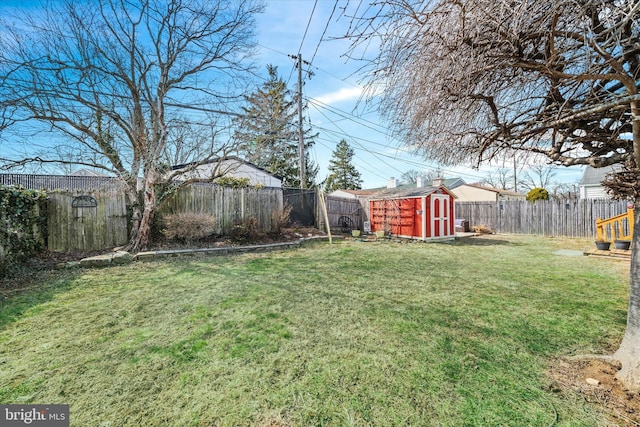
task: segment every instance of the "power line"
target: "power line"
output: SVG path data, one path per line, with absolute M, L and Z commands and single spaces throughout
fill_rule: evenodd
M 366 123 L 371 124 L 369 125 L 361 124 L 361 125 L 386 136 L 390 136 L 387 133 L 387 129 L 376 123 L 354 115 L 345 111 L 339 109 L 317 100 L 313 98 L 307 98 L 308 102 L 312 104 L 320 104 L 320 107 L 325 108 L 329 110 L 335 114 L 344 118 L 345 119 L 354 121 L 359 120 Z M 374 128 L 374 126 L 384 129 L 384 130 Z
M 318 111 L 338 129 L 345 135 L 347 135 L 346 132 L 337 125 L 327 116 L 322 111 L 318 109 Z M 394 166 L 379 158 L 377 159 L 380 161 L 392 169 L 393 169 L 401 173 L 403 172 L 396 168 Z M 363 150 L 367 151 L 375 156 L 370 150 L 368 150 L 358 142 L 357 142 L 355 138 L 350 138 L 359 145 Z
M 354 148 L 364 151 L 373 156 L 391 168 L 401 173 L 405 173 L 379 158 L 381 157 L 385 157 L 405 164 L 435 171 L 435 170 L 439 170 L 443 172 L 447 172 L 452 175 L 457 175 L 467 177 L 476 180 L 482 180 L 483 178 L 479 176 L 450 170 L 439 167 L 426 164 L 423 162 L 407 159 L 370 149 L 361 144 L 358 140 L 368 143 L 378 145 L 388 149 L 389 146 L 375 141 L 360 137 L 353 136 L 348 134 L 342 129 L 330 118 L 319 109 L 317 105 L 313 105 L 317 110 L 339 130 L 339 132 L 334 130 L 319 126 L 315 126 L 315 128 L 336 135 L 349 139 L 357 143 L 358 147 Z M 407 151 L 396 146 L 397 151 Z
M 314 63 L 313 62 L 320 46 L 323 40 L 334 13 L 338 4 L 338 0 L 336 0 L 329 18 L 328 19 L 324 29 L 316 47 L 316 48 L 312 57 L 310 63 Z
M 298 50 L 298 54 L 300 54 L 302 50 L 303 45 L 313 17 L 318 1 L 319 0 L 315 0 L 314 5 L 312 10 L 302 39 Z
M 383 179 L 388 179 L 388 177 L 377 172 L 385 173 L 378 170 L 372 170 L 368 168 L 361 164 L 357 167 L 364 170 Z M 333 149 L 321 141 L 326 141 L 334 143 L 338 143 L 334 140 L 318 137 L 317 139 L 319 143 L 329 150 Z
M 318 3 L 318 0 L 315 0 L 313 7 L 306 26 L 300 45 L 296 56 L 286 55 L 295 59 L 293 60 L 297 60 L 297 56 L 301 54 L 302 48 L 304 43 L 311 23 L 313 18 L 316 7 Z M 298 66 L 294 65 L 287 80 L 287 85 L 288 85 L 292 77 L 294 69 Z M 302 68 L 302 63 L 298 65 Z

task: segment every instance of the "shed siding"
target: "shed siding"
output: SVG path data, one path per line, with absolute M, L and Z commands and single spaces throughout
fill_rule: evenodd
M 454 214 L 454 204 L 451 195 L 439 191 L 422 197 L 370 200 L 370 213 L 371 231 L 379 231 L 383 230 L 394 235 L 401 237 L 425 239 L 453 237 L 455 233 Z

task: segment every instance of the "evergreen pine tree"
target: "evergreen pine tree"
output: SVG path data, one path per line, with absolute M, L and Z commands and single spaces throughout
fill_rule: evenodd
M 354 190 L 361 189 L 362 180 L 360 172 L 356 169 L 352 162 L 354 151 L 344 139 L 337 144 L 336 148 L 332 153 L 332 157 L 328 168 L 330 172 L 325 184 L 325 191 L 330 192 L 339 189 L 349 189 Z
M 238 155 L 248 161 L 283 179 L 283 185 L 291 187 L 299 187 L 298 123 L 296 99 L 291 93 L 286 84 L 277 74 L 277 66 L 267 65 L 269 78 L 262 86 L 249 96 L 244 96 L 248 106 L 243 107 L 244 117 L 236 120 L 237 128 L 235 135 L 238 145 Z M 307 154 L 305 158 L 307 187 L 312 186 L 318 170 Z M 309 125 L 303 132 L 306 153 L 314 144 L 313 138 L 318 134 L 312 134 L 312 130 Z

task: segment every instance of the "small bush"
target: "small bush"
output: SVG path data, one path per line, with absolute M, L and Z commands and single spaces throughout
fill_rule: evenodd
M 46 193 L 40 191 L 28 190 L 20 187 L 8 186 L 0 186 L 0 278 L 18 269 L 18 265 L 44 250 L 47 221 Z
M 528 192 L 526 198 L 527 201 L 536 202 L 534 201 L 541 200 L 549 200 L 549 194 L 547 190 L 543 188 L 534 188 Z
M 275 235 L 280 235 L 283 229 L 289 224 L 290 220 L 290 214 L 292 209 L 291 205 L 286 204 L 283 208 L 272 212 L 271 219 L 272 225 L 272 229 L 271 233 Z
M 169 239 L 183 241 L 189 243 L 215 234 L 215 218 L 211 215 L 200 213 L 192 213 L 186 212 L 176 214 L 166 215 L 163 219 L 163 235 Z
M 495 232 L 491 228 L 485 225 L 479 224 L 481 225 L 475 225 L 470 227 L 470 230 L 475 233 L 488 234 L 492 234 Z
M 224 176 L 215 180 L 214 183 L 221 186 L 235 188 L 247 188 L 251 186 L 250 179 L 245 177 Z
M 237 224 L 233 226 L 230 233 L 230 237 L 233 242 L 238 243 L 247 243 L 256 241 L 260 236 L 260 229 L 258 220 L 254 217 L 250 217 Z

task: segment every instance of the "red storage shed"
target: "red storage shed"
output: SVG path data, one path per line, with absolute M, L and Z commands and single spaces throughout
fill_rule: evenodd
M 372 232 L 383 230 L 393 236 L 425 240 L 451 239 L 455 237 L 455 206 L 454 202 L 455 196 L 445 186 L 434 186 L 430 187 L 415 187 L 408 189 L 392 188 L 373 195 L 369 202 L 370 212 L 370 224 Z

